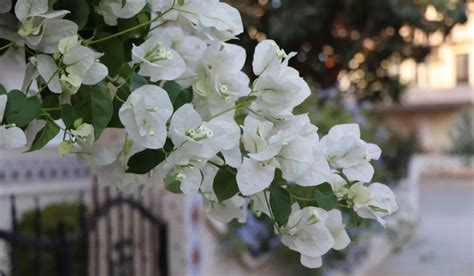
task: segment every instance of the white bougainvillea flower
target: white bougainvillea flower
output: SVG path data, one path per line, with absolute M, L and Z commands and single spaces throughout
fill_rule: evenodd
M 162 32 L 166 32 L 171 39 L 171 47 L 182 57 L 186 64 L 186 69 L 184 73 L 176 81 L 183 87 L 188 87 L 192 85 L 194 81 L 196 74 L 196 66 L 197 62 L 202 56 L 208 45 L 201 39 L 195 36 L 186 33 L 178 26 L 170 25 L 163 28 L 158 29 L 152 32 L 152 35 L 159 34 Z
M 130 18 L 136 15 L 144 8 L 146 4 L 146 0 L 101 0 L 97 8 L 96 9 L 97 13 L 101 14 L 104 18 L 105 23 L 113 26 L 117 25 L 117 18 Z
M 138 46 L 133 45 L 132 54 L 132 60 L 131 64 L 138 64 L 140 67 L 138 74 L 149 77 L 151 81 L 166 80 L 173 80 L 185 73 L 186 65 L 183 59 L 175 50 L 171 49 L 171 39 L 167 33 L 163 32 L 162 33 L 156 34 L 146 40 L 145 42 Z
M 77 34 L 78 27 L 74 22 L 67 20 L 61 18 L 70 12 L 65 10 L 55 11 L 49 11 L 48 0 L 18 0 L 15 6 L 15 14 L 21 23 L 18 34 L 26 40 L 26 44 L 31 48 L 46 53 L 53 53 L 57 51 L 59 41 L 64 38 Z
M 163 11 L 171 8 L 174 2 L 174 9 L 163 17 L 164 20 L 172 20 L 185 29 L 199 36 L 208 40 L 213 40 L 226 41 L 235 37 L 243 32 L 243 26 L 239 11 L 233 7 L 226 3 L 222 3 L 217 0 L 200 1 L 192 0 L 177 1 L 169 0 L 149 0 L 152 10 L 157 11 Z
M 255 75 L 259 76 L 268 68 L 275 65 L 280 64 L 283 59 L 287 57 L 285 51 L 279 48 L 275 41 L 271 40 L 264 40 L 257 45 L 255 49 L 252 65 L 253 71 Z
M 58 68 L 56 63 L 52 57 L 48 55 L 41 54 L 36 56 L 36 59 L 31 60 L 36 63 L 36 67 L 40 76 L 42 77 L 45 83 L 48 83 L 48 89 L 52 92 L 57 93 L 61 93 L 62 91 L 60 80 L 60 77 L 58 72 Z
M 119 111 L 119 117 L 129 136 L 137 145 L 152 149 L 156 149 L 160 148 L 164 145 L 166 138 L 166 123 L 171 116 L 173 111 L 172 105 L 168 95 L 165 90 L 157 86 L 151 85 L 145 85 L 133 91 L 126 101 L 121 107 Z
M 327 135 L 320 139 L 320 149 L 326 157 L 330 165 L 336 169 L 342 169 L 342 171 L 350 180 L 368 182 L 373 178 L 374 170 L 370 162 L 373 159 L 378 160 L 382 152 L 377 145 L 367 143 L 361 140 L 359 126 L 356 124 L 343 124 L 332 127 Z
M 359 182 L 351 186 L 349 190 L 348 197 L 353 203 L 353 209 L 361 218 L 375 219 L 385 228 L 385 222 L 384 217 L 393 213 L 399 209 L 394 194 L 389 187 L 383 184 L 377 183 L 370 184 L 368 187 Z
M 76 93 L 82 84 L 91 85 L 97 84 L 108 75 L 108 68 L 96 60 L 102 55 L 95 52 L 90 48 L 79 45 L 78 36 L 74 36 L 65 38 L 60 41 L 58 47 L 60 53 L 63 54 L 62 63 L 66 70 L 60 70 L 56 62 L 51 56 L 41 54 L 32 60 L 36 65 L 39 74 L 48 85 L 49 90 L 55 93 L 64 93 L 70 95 Z
M 293 68 L 287 66 L 285 62 L 282 64 L 276 64 L 265 69 L 264 73 L 258 77 L 254 83 L 253 91 L 253 95 L 257 96 L 254 106 L 255 109 L 265 112 L 272 116 L 279 117 L 291 115 L 293 109 L 304 101 L 310 94 L 310 90 L 308 84 L 299 75 L 298 71 Z
M 70 132 L 76 139 L 77 141 L 80 145 L 91 145 L 94 143 L 95 139 L 94 133 L 94 129 L 92 125 L 87 123 L 82 123 L 75 129 L 71 129 Z
M 299 252 L 301 255 L 300 262 L 305 266 L 312 268 L 316 268 L 322 266 L 322 261 L 321 256 L 327 253 L 334 245 L 335 241 L 331 233 L 326 225 L 327 213 L 322 209 L 314 207 L 307 207 L 300 210 L 293 211 L 289 218 L 288 222 L 282 230 L 282 243 L 292 250 Z
M 199 23 L 197 27 L 198 32 L 207 35 L 209 39 L 216 39 L 222 41 L 226 41 L 235 37 L 243 32 L 243 24 L 238 10 L 226 3 L 215 1 L 206 1 L 210 4 L 205 5 L 203 0 L 203 8 L 199 12 Z
M 89 165 L 95 167 L 101 167 L 109 165 L 116 161 L 120 152 L 120 148 L 117 147 L 111 150 L 108 149 L 104 146 L 96 142 L 90 144 L 82 144 L 79 152 L 77 155 L 78 161 Z
M 312 186 L 320 184 L 326 181 L 328 176 L 332 174 L 328 164 L 324 158 L 317 150 L 319 138 L 317 132 L 317 127 L 312 125 L 307 114 L 286 117 L 285 120 L 276 122 L 276 127 L 283 135 L 282 148 L 275 158 L 279 163 L 279 167 L 282 171 L 285 180 L 304 186 Z
M 248 158 L 244 158 L 242 164 L 239 168 L 236 177 L 239 189 L 243 195 L 248 196 L 262 191 L 270 185 L 274 177 L 275 170 L 278 166 L 278 162 L 273 158 L 281 151 L 283 144 L 283 132 L 273 133 L 273 123 L 266 121 L 261 121 L 251 116 L 247 116 L 244 122 L 244 132 L 242 136 L 242 140 L 245 150 L 248 151 Z
M 66 66 L 66 72 L 69 73 L 69 76 L 74 75 L 80 78 L 82 83 L 88 85 L 92 85 L 96 84 L 105 78 L 108 74 L 108 70 L 106 66 L 98 62 L 98 58 L 102 56 L 102 54 L 100 54 L 87 47 L 80 45 L 76 45 L 71 47 L 65 46 L 65 52 L 63 58 L 63 62 Z
M 350 242 L 350 238 L 348 234 L 342 221 L 342 213 L 338 210 L 334 209 L 327 212 L 326 226 L 327 226 L 330 232 L 334 239 L 334 245 L 331 247 L 336 250 L 341 250 L 347 247 Z
M 322 266 L 322 261 L 321 256 L 325 254 L 332 248 L 338 250 L 345 248 L 351 242 L 342 222 L 342 217 L 339 210 L 331 210 L 329 213 L 322 209 L 315 207 L 306 207 L 300 210 L 298 204 L 292 205 L 292 212 L 286 225 L 281 228 L 282 236 L 282 243 L 301 254 L 300 260 L 303 265 L 310 268 L 316 268 Z
M 171 120 L 169 131 L 169 135 L 175 147 L 179 148 L 179 154 L 201 158 L 205 159 L 209 159 L 213 157 L 219 152 L 225 150 L 230 150 L 234 148 L 239 144 L 240 134 L 240 129 L 233 119 L 227 119 L 217 118 L 208 122 L 203 121 L 201 117 L 191 104 L 185 104 L 176 111 Z
M 331 186 L 334 193 L 338 198 L 344 198 L 348 193 L 348 189 L 346 186 L 348 183 L 338 174 L 334 174 L 330 175 L 327 181 Z
M 23 131 L 19 128 L 12 125 L 2 125 L 2 122 L 6 106 L 7 100 L 7 95 L 0 95 L 0 149 L 8 149 L 19 148 L 24 147 L 27 143 L 26 137 Z
M 201 115 L 205 117 L 213 116 L 233 107 L 235 102 L 241 97 L 246 96 L 250 93 L 249 82 L 249 78 L 241 71 L 246 57 L 245 50 L 241 47 L 229 44 L 219 42 L 211 45 L 204 53 L 202 59 L 198 61 L 196 68 L 196 80 L 193 86 L 194 96 L 193 102 Z M 233 117 L 234 112 L 228 112 L 223 116 Z

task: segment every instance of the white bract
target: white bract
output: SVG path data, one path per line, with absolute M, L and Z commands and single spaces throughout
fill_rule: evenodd
M 195 36 L 188 34 L 179 27 L 180 26 L 171 25 L 165 27 L 161 29 L 158 29 L 151 34 L 154 35 L 158 35 L 163 32 L 170 37 L 171 41 L 171 48 L 177 52 L 184 60 L 186 65 L 186 69 L 184 73 L 180 76 L 177 82 L 184 87 L 188 87 L 192 85 L 196 75 L 196 66 L 198 61 L 202 56 L 208 45 L 201 39 Z
M 146 4 L 146 0 L 101 0 L 96 10 L 99 14 L 103 15 L 105 23 L 109 25 L 117 25 L 117 18 L 130 18 L 134 16 L 140 12 L 144 8 Z
M 151 8 L 156 11 L 165 11 L 173 6 L 173 10 L 164 16 L 164 20 L 173 20 L 184 29 L 194 33 L 198 36 L 210 40 L 226 41 L 235 37 L 243 32 L 243 24 L 238 10 L 226 3 L 219 2 L 219 0 L 186 0 L 182 1 L 164 0 L 150 0 Z
M 66 10 L 55 11 L 50 9 L 48 5 L 48 0 L 18 0 L 15 6 L 15 13 L 21 24 L 18 34 L 22 37 L 30 48 L 41 51 L 45 53 L 53 53 L 57 51 L 58 44 L 61 39 L 77 34 L 78 26 L 73 22 L 62 18 L 70 12 Z
M 350 187 L 348 197 L 353 203 L 353 209 L 360 217 L 377 220 L 381 225 L 385 227 L 385 221 L 383 217 L 390 215 L 398 210 L 398 205 L 395 199 L 395 195 L 388 186 L 378 183 L 371 184 L 367 187 L 359 182 Z
M 229 150 L 238 145 L 240 136 L 240 129 L 236 123 L 231 119 L 224 120 L 217 118 L 208 122 L 203 121 L 198 112 L 193 108 L 191 104 L 186 104 L 176 111 L 171 120 L 169 131 L 169 136 L 179 151 L 189 155 L 204 159 L 209 159 L 213 157 L 219 152 L 223 150 Z
M 25 146 L 27 142 L 26 137 L 23 131 L 19 128 L 14 125 L 2 125 L 4 114 L 6 108 L 7 100 L 8 99 L 7 95 L 0 95 L 0 149 L 7 149 L 20 148 Z
M 33 61 L 36 65 L 39 74 L 47 85 L 50 91 L 56 93 L 62 93 L 70 95 L 76 93 L 82 84 L 89 85 L 93 85 L 98 83 L 108 75 L 108 70 L 106 66 L 97 61 L 102 55 L 87 47 L 81 45 L 77 35 L 61 39 L 58 45 L 59 54 L 56 58 L 61 60 L 58 68 L 57 61 L 50 56 L 42 54 L 37 56 Z
M 321 146 L 321 151 L 323 152 L 332 168 L 340 170 L 351 180 L 356 181 L 368 182 L 373 178 L 374 170 L 369 161 L 379 159 L 381 152 L 380 148 L 374 144 L 367 143 L 360 139 L 360 132 L 358 124 L 344 124 L 332 127 L 328 134 L 322 138 L 320 142 Z
M 145 42 L 138 46 L 133 45 L 132 54 L 132 62 L 131 64 L 139 66 L 138 74 L 149 77 L 151 81 L 164 80 L 174 80 L 183 74 L 186 69 L 186 65 L 183 59 L 175 50 L 171 49 L 171 38 L 165 31 L 154 35 L 147 39 Z
M 299 211 L 299 206 L 295 205 L 286 225 L 280 229 L 282 236 L 281 242 L 291 249 L 301 254 L 300 260 L 303 265 L 310 268 L 316 268 L 322 266 L 322 261 L 321 256 L 325 254 L 332 248 L 337 250 L 341 250 L 349 244 L 350 240 L 342 222 L 342 217 L 340 211 L 336 210 L 332 210 L 328 212 L 322 209 L 315 207 L 305 207 Z
M 246 96 L 250 93 L 249 82 L 249 78 L 241 71 L 246 58 L 245 50 L 239 46 L 219 42 L 213 44 L 204 52 L 203 56 L 198 62 L 196 68 L 196 80 L 193 86 L 194 96 L 194 104 L 199 112 L 205 117 L 213 116 L 234 106 L 236 101 L 241 97 Z M 234 112 L 227 112 L 224 116 L 233 117 Z
M 168 95 L 165 90 L 157 86 L 151 85 L 145 85 L 133 91 L 126 101 L 121 107 L 119 111 L 119 116 L 120 120 L 125 127 L 130 138 L 140 146 L 153 149 L 161 148 L 164 144 L 166 139 L 166 123 L 171 116 L 173 109 L 171 102 Z
M 254 57 L 253 65 L 255 73 L 260 73 L 253 86 L 253 94 L 258 97 L 254 104 L 254 108 L 258 111 L 269 114 L 271 116 L 277 117 L 288 116 L 292 114 L 292 110 L 298 105 L 302 103 L 310 94 L 310 90 L 308 84 L 299 75 L 298 71 L 288 66 L 288 61 L 294 54 L 287 56 L 275 45 L 273 41 L 262 41 L 257 48 Z M 266 49 L 268 51 L 264 57 L 260 53 Z M 284 58 L 283 62 L 279 62 Z
M 309 118 L 305 115 L 291 116 L 275 124 L 269 121 L 261 120 L 249 115 L 245 120 L 243 130 L 242 141 L 245 149 L 248 153 L 248 157 L 245 157 L 242 164 L 237 173 L 237 181 L 239 188 L 243 195 L 251 195 L 259 192 L 266 188 L 270 185 L 274 178 L 275 169 L 278 168 L 282 171 L 283 178 L 289 182 L 293 182 L 302 186 L 314 186 L 326 182 L 332 173 L 327 162 L 318 150 L 319 146 L 318 141 L 317 128 L 309 123 Z

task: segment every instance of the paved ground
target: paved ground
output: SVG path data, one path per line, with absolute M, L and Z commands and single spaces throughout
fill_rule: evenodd
M 419 225 L 412 239 L 397 253 L 393 255 L 380 265 L 371 271 L 367 276 L 448 276 L 474 276 L 474 179 L 454 179 L 424 178 L 421 184 L 420 196 L 422 217 Z

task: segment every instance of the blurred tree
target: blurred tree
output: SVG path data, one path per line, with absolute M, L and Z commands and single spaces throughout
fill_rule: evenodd
M 261 40 L 268 38 L 274 39 L 280 46 L 289 51 L 299 51 L 298 55 L 292 62 L 306 79 L 316 82 L 321 88 L 331 87 L 339 80 L 341 90 L 353 93 L 360 99 L 378 100 L 387 96 L 397 102 L 403 87 L 399 80 L 396 65 L 406 59 L 413 59 L 418 62 L 422 61 L 431 50 L 426 42 L 428 35 L 436 33 L 444 37 L 449 34 L 453 26 L 466 21 L 466 3 L 462 0 L 386 0 L 382 1 L 368 0 L 226 0 L 239 8 L 243 14 L 246 31 L 240 38 L 240 44 L 250 50 Z

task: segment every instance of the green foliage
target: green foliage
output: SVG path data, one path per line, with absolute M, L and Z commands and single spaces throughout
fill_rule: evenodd
M 79 214 L 79 205 L 74 203 L 55 203 L 45 207 L 41 211 L 41 226 L 43 239 L 59 239 L 58 224 L 61 220 L 64 224 L 65 234 L 67 238 L 72 238 L 80 232 Z M 34 264 L 35 252 L 34 248 L 22 246 L 17 246 L 16 262 L 18 271 L 18 275 L 36 275 L 37 273 L 35 265 L 24 265 L 26 264 Z M 87 275 L 88 249 L 88 243 L 85 241 L 78 244 L 73 249 L 73 272 L 72 276 L 80 276 Z M 35 237 L 35 210 L 29 210 L 24 213 L 20 219 L 18 225 L 18 232 L 23 235 L 30 237 Z M 44 251 L 42 255 L 42 275 L 56 275 L 57 271 L 54 252 Z
M 182 192 L 180 188 L 181 184 L 181 182 L 180 181 L 176 179 L 176 175 L 172 173 L 169 173 L 166 177 L 164 181 L 164 185 L 166 190 L 172 193 L 179 194 L 183 193 Z
M 60 128 L 56 125 L 56 123 L 48 119 L 46 122 L 45 126 L 40 130 L 33 141 L 32 145 L 28 151 L 30 151 L 29 152 L 38 150 L 42 148 L 59 133 Z
M 239 190 L 237 183 L 235 173 L 236 175 L 235 169 L 228 167 L 224 167 L 219 170 L 214 180 L 213 185 L 213 189 L 219 201 L 221 202 L 231 198 L 237 194 Z
M 273 216 L 277 224 L 281 226 L 285 225 L 288 221 L 289 217 L 291 213 L 291 207 L 292 203 L 290 195 L 287 190 L 281 187 L 276 186 L 272 186 L 270 193 L 270 197 L 269 201 Z
M 144 174 L 148 173 L 150 171 L 163 161 L 165 160 L 166 155 L 162 149 L 146 149 L 139 152 L 130 157 L 127 164 L 128 168 L 127 173 Z
M 171 101 L 173 105 L 174 110 L 176 110 L 183 105 L 191 102 L 193 98 L 192 89 L 184 89 L 178 84 L 176 82 L 170 81 L 171 82 L 166 82 L 163 88 L 167 91 Z
M 106 65 L 109 71 L 109 76 L 116 76 L 119 72 L 121 68 L 122 64 L 126 63 L 125 56 L 125 52 L 122 40 L 118 37 L 114 37 L 96 44 L 95 47 L 98 51 L 104 54 L 101 58 L 101 62 Z M 98 39 L 112 35 L 110 33 L 102 32 L 96 35 L 97 39 Z
M 13 90 L 8 93 L 8 98 L 4 116 L 5 121 L 9 124 L 14 124 L 18 127 L 24 127 L 39 115 L 41 106 L 41 101 L 36 97 L 28 97 L 22 92 L 18 90 Z
M 61 0 L 57 0 L 55 4 L 55 8 L 59 10 L 61 9 L 65 9 L 71 12 L 64 17 L 74 22 L 78 25 L 80 31 L 82 29 L 86 26 L 89 17 L 90 9 L 88 1 L 75 1 Z
M 333 209 L 337 207 L 338 201 L 338 200 L 334 193 L 330 184 L 328 183 L 323 183 L 323 184 L 316 186 L 314 190 L 314 196 L 317 202 L 319 207 L 328 211 Z
M 101 83 L 97 85 L 91 86 L 82 85 L 77 94 L 73 96 L 71 101 L 74 107 L 75 113 L 80 114 L 78 118 L 83 118 L 85 122 L 91 124 L 94 128 L 95 137 L 98 138 L 102 132 L 108 125 L 112 117 L 113 109 L 113 105 L 112 103 L 113 99 L 110 93 Z

